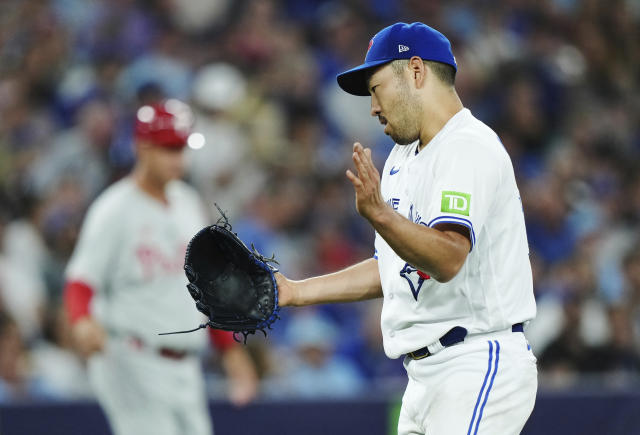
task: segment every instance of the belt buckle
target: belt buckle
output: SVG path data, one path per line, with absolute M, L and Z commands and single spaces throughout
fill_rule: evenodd
M 415 351 L 408 354 L 413 360 L 420 360 L 425 358 L 431 355 L 431 353 L 428 349 L 424 348 L 425 352 L 421 355 L 421 350 Z

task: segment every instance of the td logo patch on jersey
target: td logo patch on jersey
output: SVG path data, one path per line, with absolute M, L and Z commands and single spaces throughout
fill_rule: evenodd
M 415 300 L 417 301 L 419 293 L 425 280 L 431 279 L 429 275 L 419 270 L 407 263 L 405 263 L 404 267 L 400 272 L 400 276 L 404 278 L 408 283 L 411 291 Z
M 471 195 L 466 193 L 451 191 L 442 191 L 441 210 L 443 212 L 464 215 L 469 217 L 470 209 Z

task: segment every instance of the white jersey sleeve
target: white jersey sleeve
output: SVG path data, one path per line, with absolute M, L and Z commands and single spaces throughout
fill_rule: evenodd
M 488 161 L 496 158 L 495 151 L 485 149 L 470 138 L 468 142 L 461 141 L 448 144 L 448 152 L 437 155 L 437 160 L 432 166 L 434 171 L 433 178 L 434 186 L 429 190 L 425 186 L 418 191 L 423 195 L 415 203 L 422 204 L 423 210 L 417 210 L 423 217 L 420 222 L 430 227 L 445 223 L 451 223 L 466 226 L 469 230 L 472 250 L 476 240 L 476 235 L 481 233 L 492 206 L 500 179 L 500 171 L 495 169 L 499 166 Z
M 122 233 L 118 224 L 122 221 L 122 216 L 117 216 L 118 210 L 110 209 L 108 198 L 101 197 L 89 207 L 84 220 L 75 249 L 66 269 L 66 279 L 70 281 L 81 281 L 87 284 L 96 292 L 102 292 L 106 290 L 109 274 L 113 273 L 113 266 L 116 259 Z

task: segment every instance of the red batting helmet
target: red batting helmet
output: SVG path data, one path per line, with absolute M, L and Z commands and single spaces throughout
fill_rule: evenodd
M 158 146 L 169 147 L 182 147 L 186 145 L 194 120 L 193 113 L 187 104 L 175 99 L 169 99 L 162 102 L 141 106 L 138 110 L 136 114 L 134 135 L 136 140 L 146 141 Z

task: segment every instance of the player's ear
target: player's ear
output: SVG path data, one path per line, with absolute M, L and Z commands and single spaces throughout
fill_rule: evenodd
M 410 71 L 412 80 L 417 90 L 423 87 L 426 79 L 426 75 L 428 74 L 428 70 L 426 66 L 421 58 L 417 56 L 413 56 L 409 61 L 408 67 Z
M 137 152 L 141 152 L 139 151 L 144 150 L 151 148 L 153 146 L 150 142 L 142 140 L 136 140 L 134 143 L 134 147 Z
M 144 155 L 148 154 L 148 150 L 150 150 L 152 146 L 152 144 L 146 141 L 140 140 L 136 140 L 133 145 L 133 149 L 136 157 L 136 159 L 140 159 Z

